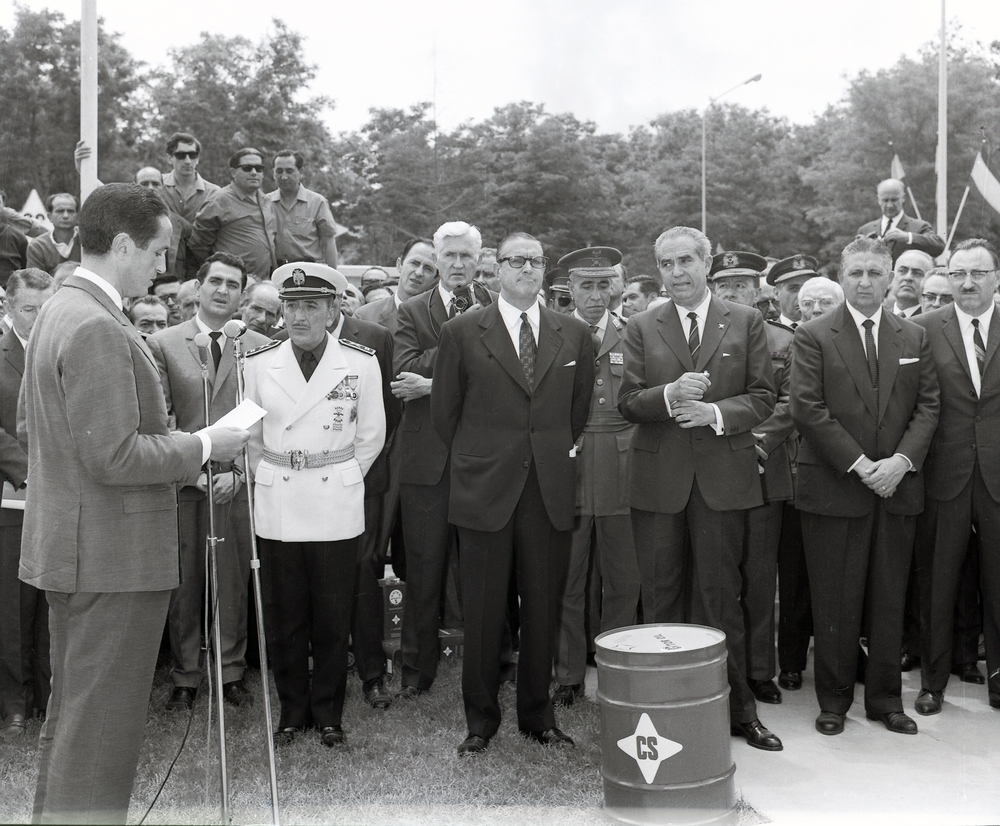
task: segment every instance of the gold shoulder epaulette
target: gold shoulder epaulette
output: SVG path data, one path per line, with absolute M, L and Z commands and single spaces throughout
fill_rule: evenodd
M 280 345 L 283 342 L 276 340 L 272 340 L 266 344 L 254 349 L 248 351 L 243 355 L 247 357 L 253 356 L 269 350 Z
M 371 356 L 376 355 L 376 350 L 353 340 L 341 339 L 339 341 L 341 345 L 347 346 L 351 348 Z

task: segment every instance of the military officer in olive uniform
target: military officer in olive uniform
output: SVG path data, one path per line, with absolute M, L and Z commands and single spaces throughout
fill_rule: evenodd
M 596 359 L 595 383 L 587 424 L 575 447 L 577 455 L 577 517 L 572 535 L 568 575 L 558 612 L 558 637 L 554 650 L 557 687 L 553 695 L 553 705 L 568 706 L 582 695 L 588 649 L 597 630 L 597 613 L 587 621 L 588 574 L 601 577 L 600 631 L 635 624 L 639 593 L 639 570 L 632 534 L 630 510 L 625 501 L 625 463 L 634 425 L 626 421 L 618 411 L 619 392 L 624 366 L 623 350 L 624 322 L 609 312 L 614 266 L 622 260 L 622 253 L 610 247 L 592 247 L 571 252 L 559 260 L 558 267 L 568 274 L 568 288 L 575 306 L 574 315 L 591 327 Z M 595 544 L 597 551 L 596 566 L 591 562 Z
M 250 462 L 254 477 L 255 516 L 263 579 L 265 628 L 281 709 L 275 744 L 285 745 L 308 726 L 318 727 L 322 744 L 333 747 L 346 741 L 340 724 L 345 692 L 358 539 L 364 530 L 364 477 L 385 443 L 385 423 L 381 375 L 374 349 L 328 334 L 335 310 L 337 271 L 318 263 L 294 262 L 278 267 L 271 279 L 279 289 L 290 340 L 274 342 L 247 354 L 245 369 L 246 396 L 268 411 L 251 431 Z M 309 671 L 310 645 L 314 663 L 311 681 Z
M 777 394 L 777 400 L 772 414 L 752 431 L 758 441 L 756 447 L 764 504 L 747 510 L 744 540 L 742 607 L 744 611 L 748 682 L 758 701 L 775 704 L 781 702 L 781 692 L 773 682 L 775 674 L 775 641 L 774 610 L 778 551 L 784 503 L 794 498 L 788 444 L 796 437 L 788 409 L 791 347 L 793 334 L 785 325 L 767 321 L 765 327 Z M 760 275 L 767 265 L 765 257 L 749 252 L 732 251 L 715 254 L 709 276 L 715 296 L 726 301 L 752 307 L 756 305 Z

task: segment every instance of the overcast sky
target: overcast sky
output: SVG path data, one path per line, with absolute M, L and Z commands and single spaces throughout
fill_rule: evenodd
M 873 71 L 893 65 L 901 55 L 915 56 L 919 48 L 939 35 L 940 0 L 911 0 L 906 4 L 853 0 L 826 3 L 778 0 L 516 0 L 499 4 L 451 0 L 399 0 L 334 3 L 299 0 L 268 4 L 259 0 L 178 0 L 149 4 L 131 0 L 98 0 L 98 12 L 135 57 L 153 66 L 168 63 L 168 48 L 196 43 L 200 31 L 260 39 L 276 16 L 305 37 L 306 58 L 319 67 L 312 91 L 337 100 L 326 121 L 334 131 L 355 130 L 366 122 L 369 107 L 407 107 L 419 101 L 435 101 L 442 129 L 490 116 L 494 108 L 520 99 L 544 104 L 549 112 L 565 112 L 596 122 L 600 131 L 623 132 L 666 111 L 704 107 L 709 99 L 760 72 L 762 80 L 726 94 L 725 100 L 805 123 L 843 97 L 848 81 L 863 69 Z M 989 42 L 1000 37 L 1000 3 L 995 0 L 947 0 L 947 20 L 960 23 L 963 40 Z M 24 6 L 62 11 L 68 19 L 79 20 L 80 0 L 22 0 Z M 0 2 L 0 25 L 9 28 L 13 19 L 12 3 Z

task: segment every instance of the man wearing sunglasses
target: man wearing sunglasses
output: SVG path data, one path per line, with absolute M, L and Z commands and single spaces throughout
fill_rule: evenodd
M 250 277 L 258 281 L 267 280 L 276 266 L 276 253 L 275 249 L 277 226 L 272 201 L 261 191 L 265 167 L 263 155 L 258 149 L 246 147 L 236 151 L 229 159 L 232 182 L 219 191 L 198 210 L 187 246 L 198 261 L 202 262 L 215 252 L 228 252 L 243 259 Z
M 199 210 L 210 197 L 220 190 L 219 186 L 204 179 L 197 171 L 202 146 L 195 136 L 182 132 L 175 132 L 169 138 L 166 147 L 166 152 L 173 170 L 163 176 L 160 194 L 172 214 L 180 217 L 185 230 L 189 232 L 195 216 Z

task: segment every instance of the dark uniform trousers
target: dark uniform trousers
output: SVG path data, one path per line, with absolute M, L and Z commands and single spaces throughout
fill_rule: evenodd
M 258 537 L 267 645 L 281 708 L 279 728 L 340 725 L 346 690 L 348 640 L 353 603 L 358 538 L 318 542 L 284 542 Z M 308 666 L 311 640 L 314 666 L 311 683 Z
M 780 540 L 784 502 L 778 501 L 765 503 L 746 512 L 746 548 L 741 569 L 744 581 L 743 602 L 745 615 L 747 658 L 747 678 L 767 682 L 775 677 L 775 637 L 774 602 L 777 568 L 777 552 Z
M 779 607 L 778 630 L 778 664 L 782 671 L 805 672 L 810 639 L 813 634 L 811 597 L 802 536 L 801 515 L 792 502 L 784 502 L 782 510 L 781 534 L 778 549 L 778 581 Z

